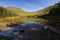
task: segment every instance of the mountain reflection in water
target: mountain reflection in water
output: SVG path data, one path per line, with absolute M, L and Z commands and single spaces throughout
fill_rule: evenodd
M 51 27 L 52 26 L 47 26 L 43 24 L 36 22 L 26 22 L 24 23 L 20 26 L 16 26 L 8 27 L 4 30 L 1 32 L 0 33 L 0 40 L 4 40 L 2 39 L 7 40 L 59 40 L 59 38 L 57 38 L 57 35 L 60 35 L 60 32 L 56 32 L 58 31 L 56 29 Z

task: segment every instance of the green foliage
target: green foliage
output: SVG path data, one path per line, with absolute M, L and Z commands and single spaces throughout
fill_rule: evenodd
M 12 13 L 13 12 L 6 9 L 7 8 L 0 7 L 0 17 L 5 17 L 3 18 L 7 17 L 16 16 L 16 14 L 14 12 Z

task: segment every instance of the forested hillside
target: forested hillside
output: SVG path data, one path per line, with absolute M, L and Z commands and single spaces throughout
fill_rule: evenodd
M 17 16 L 17 14 L 11 11 L 6 9 L 7 8 L 0 7 L 0 18 L 10 17 Z

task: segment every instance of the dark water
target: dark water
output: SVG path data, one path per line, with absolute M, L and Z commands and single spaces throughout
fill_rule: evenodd
M 57 38 L 57 34 L 58 36 L 60 32 L 56 32 L 58 31 L 54 28 L 50 26 L 47 26 L 43 24 L 36 22 L 26 22 L 24 23 L 20 26 L 15 26 L 9 27 L 1 32 L 0 31 L 0 40 L 3 40 L 1 38 L 7 38 L 4 40 L 59 40 L 59 38 Z M 9 39 L 10 38 L 12 39 Z

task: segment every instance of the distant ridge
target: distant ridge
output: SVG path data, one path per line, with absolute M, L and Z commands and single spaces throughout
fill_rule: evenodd
M 48 10 L 49 11 L 48 14 L 43 15 L 41 17 L 50 21 L 56 21 L 56 22 L 58 21 L 58 22 L 60 22 L 59 20 L 60 20 L 60 2 L 57 3 L 51 7 L 51 9 Z M 50 10 L 50 11 L 49 10 Z

